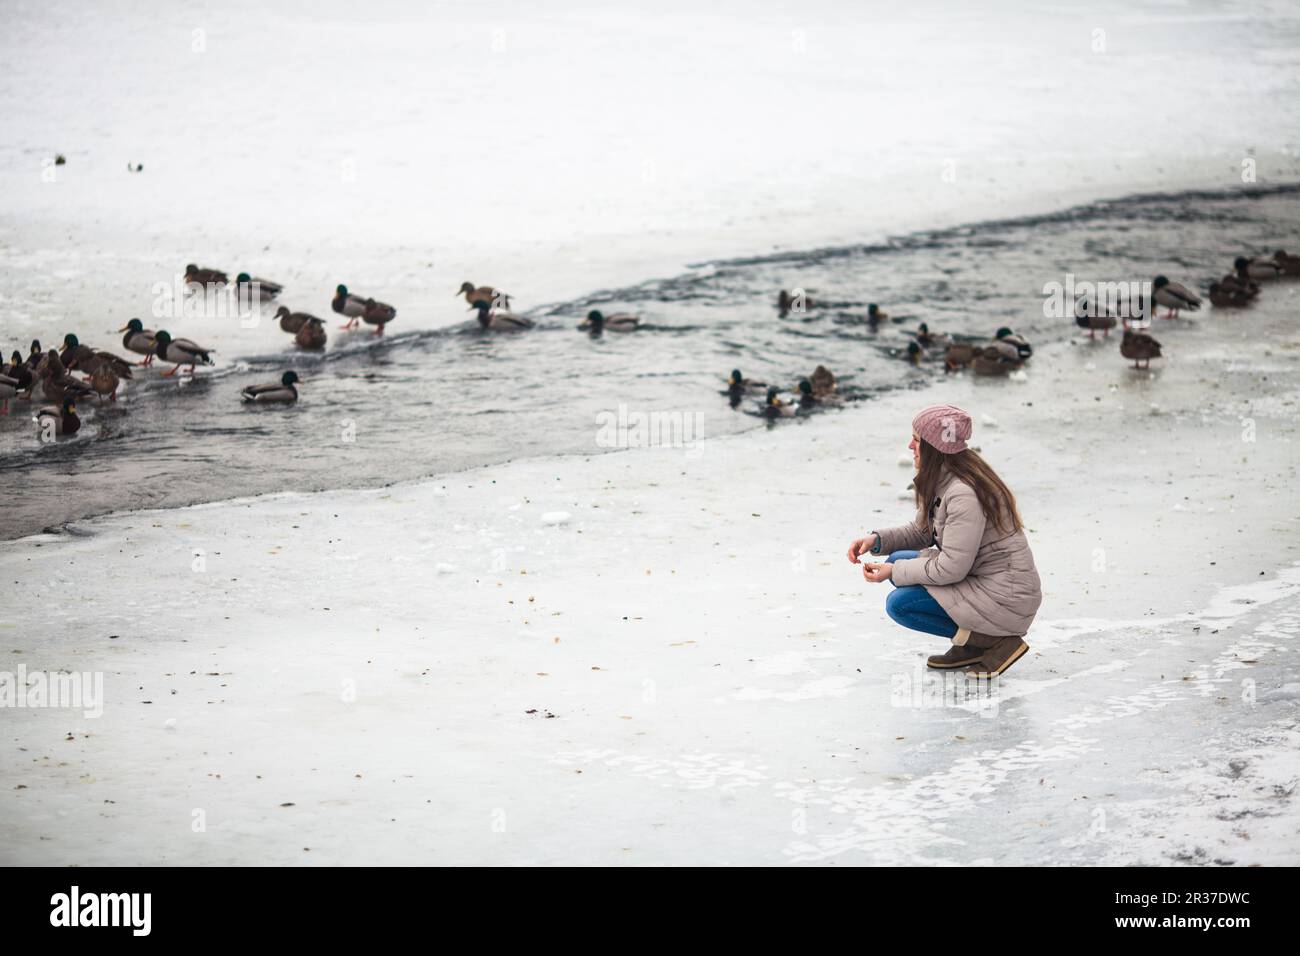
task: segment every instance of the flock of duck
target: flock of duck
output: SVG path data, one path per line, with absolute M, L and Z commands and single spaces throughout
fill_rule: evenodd
M 1124 328 L 1119 352 L 1137 368 L 1148 368 L 1152 359 L 1161 357 L 1161 345 L 1152 335 L 1130 325 L 1134 316 L 1148 316 L 1165 307 L 1165 319 L 1176 319 L 1181 311 L 1197 311 L 1203 303 L 1200 296 L 1160 274 L 1151 283 L 1149 302 L 1100 304 L 1081 297 L 1074 302 L 1074 321 L 1094 339 L 1098 330 L 1107 338 L 1111 329 L 1122 323 Z M 988 343 L 956 342 L 922 322 L 900 354 L 905 361 L 916 366 L 936 355 L 941 357 L 946 373 L 969 368 L 977 375 L 1008 376 L 1021 369 L 1034 352 L 1025 338 L 1008 327 L 999 328 Z M 761 413 L 770 418 L 786 417 L 810 411 L 837 399 L 834 374 L 820 364 L 811 376 L 800 379 L 794 390 L 771 387 L 763 382 L 745 378 L 738 368 L 726 381 L 733 408 L 748 394 L 764 395 Z M 1249 306 L 1260 292 L 1259 280 L 1270 280 L 1285 276 L 1300 277 L 1300 258 L 1278 249 L 1270 259 L 1237 257 L 1230 273 L 1209 285 L 1209 299 L 1215 308 L 1240 308 Z M 800 289 L 779 291 L 776 305 L 782 316 L 816 309 L 821 305 Z M 866 324 L 874 331 L 890 317 L 873 302 L 867 306 Z
M 61 349 L 45 348 L 34 340 L 25 359 L 17 349 L 0 368 L 0 413 L 8 414 L 11 398 L 30 399 L 36 386 L 54 405 L 39 409 L 36 418 L 42 438 L 75 434 L 81 426 L 75 403 L 93 396 L 115 403 L 120 382 L 133 378 L 136 367 L 151 367 L 157 359 L 174 365 L 163 377 L 212 363 L 212 350 L 186 338 L 173 338 L 168 331 L 148 329 L 135 317 L 122 328 L 122 348 L 144 358 L 136 364 L 113 353 L 82 344 L 75 333 L 65 334 Z M 1002 326 L 988 343 L 956 342 L 922 322 L 900 355 L 914 366 L 940 354 L 946 372 L 970 367 L 976 375 L 1005 376 L 1019 371 L 1032 356 L 1032 346 L 1011 328 Z M 790 391 L 747 378 L 736 368 L 726 382 L 733 409 L 748 395 L 762 396 L 760 414 L 770 418 L 790 416 L 838 401 L 836 378 L 821 364 Z M 1300 257 L 1278 250 L 1271 259 L 1237 257 L 1231 272 L 1209 286 L 1209 299 L 1216 308 L 1247 308 L 1260 292 L 1259 281 L 1300 275 Z M 1080 298 L 1074 304 L 1075 322 L 1093 338 L 1099 330 L 1105 336 L 1122 321 L 1124 329 L 1119 352 L 1139 369 L 1161 355 L 1161 345 L 1153 336 L 1130 326 L 1129 316 Z M 510 296 L 493 287 L 464 282 L 454 296 L 463 296 L 483 330 L 513 332 L 534 328 L 533 320 L 510 311 Z M 240 272 L 232 282 L 224 271 L 189 265 L 185 269 L 186 288 L 194 292 L 227 288 L 249 301 L 270 302 L 283 292 L 282 285 Z M 344 331 L 370 324 L 378 336 L 397 315 L 394 306 L 358 295 L 340 283 L 330 306 L 345 318 Z M 320 351 L 327 341 L 324 319 L 280 305 L 275 314 L 280 329 L 293 337 L 297 348 Z M 1151 284 L 1150 308 L 1165 307 L 1167 320 L 1200 308 L 1203 300 L 1184 286 L 1158 275 Z M 275 382 L 247 386 L 239 392 L 244 403 L 285 404 L 298 401 L 299 376 L 289 369 Z M 626 313 L 606 315 L 593 309 L 577 328 L 595 337 L 607 332 L 631 332 L 641 327 L 640 317 Z M 801 290 L 781 290 L 776 304 L 783 315 L 814 309 L 819 305 Z M 873 330 L 890 317 L 872 302 L 864 320 Z
M 133 379 L 135 369 L 151 367 L 157 359 L 174 365 L 163 377 L 213 364 L 212 350 L 188 338 L 174 338 L 166 329 L 147 329 L 139 318 L 133 318 L 121 329 L 123 349 L 144 358 L 137 363 L 81 343 L 76 334 L 65 334 L 61 348 L 43 348 L 39 340 L 32 341 L 27 358 L 15 349 L 8 362 L 0 366 L 0 413 L 8 415 L 11 398 L 30 399 L 38 385 L 45 397 L 56 404 L 39 409 L 36 419 L 42 439 L 75 434 L 82 424 L 75 403 L 93 396 L 115 403 L 121 381 Z M 240 272 L 232 281 L 224 271 L 187 264 L 184 285 L 189 295 L 229 289 L 245 304 L 271 302 L 283 292 L 283 285 Z M 522 331 L 535 327 L 533 320 L 510 311 L 510 296 L 494 288 L 465 282 L 455 294 L 464 296 L 482 329 L 492 331 Z M 340 329 L 351 330 L 365 323 L 379 336 L 397 315 L 394 306 L 352 292 L 340 283 L 331 302 L 331 309 L 348 320 Z M 311 351 L 323 350 L 327 340 L 324 319 L 280 305 L 274 316 L 281 330 L 292 336 L 297 347 Z M 239 393 L 244 402 L 258 404 L 285 404 L 297 402 L 300 378 L 290 369 L 275 382 L 247 386 Z M 625 332 L 639 328 L 640 318 L 629 314 L 606 315 L 593 309 L 577 328 L 599 337 L 606 331 Z

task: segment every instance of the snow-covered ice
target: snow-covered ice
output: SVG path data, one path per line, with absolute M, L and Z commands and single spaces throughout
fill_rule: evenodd
M 893 493 L 918 394 L 894 393 L 864 407 L 700 445 L 514 463 L 376 491 L 281 496 L 102 518 L 7 545 L 0 557 L 6 581 L 21 582 L 31 613 L 6 625 L 11 659 L 34 669 L 106 672 L 106 702 L 99 720 L 62 710 L 6 710 L 0 857 L 18 863 L 1151 863 L 1297 863 L 1300 540 L 1290 492 L 1296 476 L 1293 382 L 1300 349 L 1292 319 L 1300 289 L 1277 287 L 1245 324 L 1210 313 L 1196 329 L 1165 332 L 1179 360 L 1135 376 L 1111 344 L 1066 343 L 1036 354 L 1022 387 L 957 376 L 924 397 L 979 409 L 1002 424 L 974 438 L 1017 490 L 1047 594 L 1025 657 L 990 696 L 972 695 L 922 669 L 939 642 L 894 626 L 883 614 L 884 586 L 868 586 L 843 555 L 852 536 L 908 515 Z M 1221 354 L 1257 334 L 1280 343 L 1269 370 L 1222 369 Z M 574 516 L 561 535 L 540 520 L 560 509 Z M 1169 415 L 1132 414 L 1157 394 Z

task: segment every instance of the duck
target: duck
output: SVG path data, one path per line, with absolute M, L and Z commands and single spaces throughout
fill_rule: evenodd
M 64 398 L 71 397 L 75 399 L 87 397 L 95 392 L 91 386 L 69 375 L 56 350 L 48 349 L 33 375 L 42 381 L 42 393 L 51 401 L 62 402 Z
M 1234 269 L 1240 278 L 1250 280 L 1265 280 L 1278 278 L 1282 273 L 1282 267 L 1277 261 L 1262 259 L 1249 259 L 1243 256 L 1238 256 L 1234 262 Z
M 510 307 L 510 296 L 491 286 L 475 287 L 472 282 L 465 281 L 455 295 L 464 295 L 471 309 L 476 309 L 478 301 L 487 301 L 495 308 L 503 308 L 508 311 Z
M 123 347 L 129 351 L 144 355 L 144 360 L 139 364 L 145 367 L 151 365 L 155 357 L 155 331 L 144 329 L 142 321 L 138 318 L 132 318 L 127 325 L 117 331 L 125 333 L 123 340 Z
M 349 318 L 350 322 L 340 328 L 348 329 L 356 324 L 354 320 L 364 313 L 367 300 L 362 297 L 352 294 L 344 284 L 339 284 L 336 288 L 336 294 L 331 301 L 332 310 Z
M 201 346 L 191 340 L 183 338 L 173 339 L 167 331 L 160 330 L 155 333 L 155 346 L 154 353 L 158 358 L 174 363 L 174 368 L 168 372 L 163 373 L 163 377 L 170 377 L 176 374 L 182 366 L 188 365 L 192 375 L 197 364 L 208 366 L 214 364 L 210 355 L 212 350 Z
M 349 317 L 349 322 L 339 328 L 347 330 L 356 327 L 361 321 L 378 326 L 375 334 L 382 335 L 385 324 L 395 318 L 396 311 L 394 307 L 371 298 L 363 298 L 349 292 L 347 285 L 339 284 L 336 289 L 336 294 L 331 304 L 334 311 Z
M 1209 287 L 1209 298 L 1212 305 L 1217 308 L 1231 308 L 1249 306 L 1253 298 L 1247 293 L 1240 291 L 1236 288 L 1228 288 L 1217 282 L 1212 282 Z
M 59 356 L 69 370 L 73 369 L 92 376 L 102 367 L 108 367 L 118 378 L 133 379 L 133 364 L 105 350 L 96 350 L 80 343 L 77 336 L 71 332 L 64 336 L 63 348 Z
M 944 354 L 945 370 L 949 372 L 959 370 L 971 365 L 981 350 L 978 346 L 968 343 L 954 343 L 947 348 Z
M 531 319 L 505 311 L 494 311 L 486 300 L 479 300 L 475 304 L 478 314 L 477 318 L 480 326 L 485 330 L 510 331 L 519 331 L 533 328 L 535 324 Z
M 1280 249 L 1275 251 L 1273 259 L 1279 266 L 1282 270 L 1282 274 L 1289 276 L 1300 276 L 1300 256 L 1289 255 L 1285 250 Z
M 242 295 L 246 289 L 250 296 L 255 289 L 259 301 L 271 301 L 283 291 L 283 285 L 268 280 L 252 277 L 246 272 L 240 272 L 236 278 L 235 287 Z
M 1150 335 L 1130 329 L 1125 329 L 1120 347 L 1121 356 L 1135 361 L 1134 369 L 1139 368 L 1139 362 L 1145 362 L 1144 367 L 1149 368 L 1150 359 L 1161 357 L 1161 347 L 1159 342 Z
M 0 372 L 0 414 L 9 414 L 9 399 L 15 398 L 22 389 L 22 383 L 17 379 Z
M 116 403 L 117 390 L 120 384 L 120 379 L 111 365 L 101 364 L 89 376 L 87 380 L 90 385 L 102 400 L 104 396 L 108 396 L 110 402 Z
M 21 354 L 16 348 L 12 353 L 10 362 L 0 368 L 0 374 L 16 382 L 19 390 L 27 392 L 25 396 L 29 398 L 34 380 L 32 369 L 28 367 L 22 358 Z
M 34 371 L 45 358 L 45 352 L 39 340 L 33 340 L 31 343 L 28 357 L 26 361 L 27 366 Z
M 880 309 L 877 303 L 869 303 L 867 309 L 867 321 L 873 329 L 877 327 L 879 323 L 888 319 L 889 315 Z
M 818 365 L 810 377 L 809 382 L 814 396 L 820 399 L 828 397 L 834 393 L 837 386 L 835 377 L 832 372 L 823 365 Z
M 310 322 L 317 322 L 322 321 L 310 314 L 301 312 L 292 312 L 285 306 L 280 306 L 277 310 L 274 317 L 279 320 L 279 327 L 286 333 L 295 335 L 302 327 Z
M 307 321 L 301 326 L 295 335 L 295 344 L 300 348 L 314 351 L 323 349 L 326 345 L 327 337 L 323 320 L 310 316 Z
M 779 389 L 772 387 L 767 390 L 763 408 L 764 417 L 773 418 L 791 417 L 797 412 L 796 405 L 783 402 L 779 396 Z
M 748 393 L 765 390 L 768 386 L 765 382 L 745 378 L 739 369 L 733 369 L 727 380 L 729 404 L 732 409 L 739 407 L 744 396 Z
M 1163 318 L 1176 319 L 1180 310 L 1195 311 L 1201 307 L 1202 300 L 1183 285 L 1172 282 L 1165 276 L 1157 275 L 1152 283 L 1152 298 L 1153 306 L 1164 306 L 1169 310 Z
M 793 311 L 801 313 L 816 306 L 816 302 L 801 289 L 790 291 L 783 289 L 778 293 L 778 310 L 783 314 Z
M 74 397 L 69 396 L 62 399 L 59 405 L 44 407 L 39 410 L 35 419 L 42 435 L 69 436 L 76 434 L 81 426 L 81 421 L 77 414 Z
M 1260 289 L 1259 284 L 1247 279 L 1243 279 L 1234 272 L 1230 272 L 1222 277 L 1218 283 L 1223 291 L 1233 294 L 1239 294 L 1251 298 L 1259 295 Z
M 241 390 L 241 397 L 244 402 L 266 404 L 273 403 L 286 404 L 296 402 L 299 396 L 296 384 L 300 381 L 296 372 L 290 370 L 283 373 L 279 383 L 270 383 L 251 385 Z
M 733 369 L 727 381 L 728 386 L 733 389 L 737 388 L 749 391 L 753 390 L 760 391 L 768 388 L 767 383 L 760 381 L 745 378 L 739 369 Z
M 185 267 L 185 280 L 187 284 L 196 284 L 204 286 L 211 285 L 225 285 L 229 282 L 228 277 L 224 272 L 215 269 L 201 268 L 192 262 Z
M 923 322 L 918 326 L 916 334 L 916 341 L 924 348 L 928 349 L 940 347 L 945 347 L 950 344 L 950 340 L 948 336 L 941 333 L 935 333 L 930 331 L 927 323 Z
M 923 360 L 927 359 L 927 354 L 918 342 L 914 341 L 908 342 L 905 350 L 902 356 L 904 360 L 915 366 L 919 366 Z
M 1022 367 L 1023 361 L 1019 359 L 1018 352 L 1014 351 L 1014 347 L 1001 343 L 993 343 L 978 352 L 972 360 L 971 365 L 975 374 L 985 376 L 1003 376 Z
M 1119 320 L 1107 309 L 1105 313 L 1101 313 L 1095 303 L 1086 296 L 1081 296 L 1075 301 L 1074 308 L 1075 320 L 1078 327 L 1087 330 L 1089 339 L 1095 339 L 1096 330 L 1103 330 L 1103 338 L 1108 338 L 1110 329 L 1115 328 Z
M 601 335 L 604 330 L 615 332 L 629 332 L 637 330 L 641 321 L 639 317 L 628 313 L 619 313 L 608 316 L 597 310 L 592 310 L 578 327 L 579 330 L 589 331 L 593 337 Z
M 1016 351 L 1021 361 L 1028 361 L 1033 353 L 1032 347 L 1025 338 L 1008 327 L 1002 327 L 997 330 L 993 344 L 996 347 L 999 343 L 1012 346 Z
M 396 309 L 390 305 L 372 300 L 368 300 L 366 308 L 361 317 L 362 321 L 369 325 L 376 326 L 374 335 L 383 336 L 385 325 L 396 317 Z
M 821 400 L 814 392 L 813 386 L 809 379 L 805 378 L 800 380 L 798 387 L 799 398 L 798 399 L 798 407 L 800 411 L 810 411 L 821 404 Z

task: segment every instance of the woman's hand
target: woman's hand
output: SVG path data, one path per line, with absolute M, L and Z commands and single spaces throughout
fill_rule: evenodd
M 892 578 L 893 563 L 874 563 L 868 562 L 863 565 L 863 576 L 868 582 L 878 583 Z
M 855 540 L 851 545 L 848 551 L 848 558 L 851 563 L 859 563 L 859 557 L 872 549 L 877 541 L 878 535 L 874 532 L 865 537 Z

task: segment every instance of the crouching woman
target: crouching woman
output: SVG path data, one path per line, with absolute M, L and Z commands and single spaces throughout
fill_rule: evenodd
M 976 677 L 998 676 L 1029 650 L 1023 639 L 1041 603 L 1041 585 L 1012 492 L 968 442 L 973 431 L 970 415 L 953 405 L 935 405 L 921 411 L 913 420 L 911 441 L 917 514 L 913 522 L 873 532 L 851 543 L 848 559 L 855 564 L 863 554 L 888 555 L 883 562 L 862 562 L 865 580 L 875 582 L 890 580 L 895 587 L 885 601 L 889 617 L 905 627 L 951 639 L 948 652 L 928 658 L 929 667 L 940 669 L 962 668 Z

